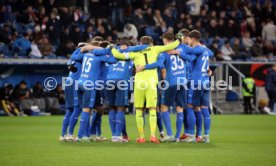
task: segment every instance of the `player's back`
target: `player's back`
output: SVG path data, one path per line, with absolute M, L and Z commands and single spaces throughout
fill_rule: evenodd
M 94 81 L 98 80 L 100 73 L 101 73 L 102 65 L 104 65 L 101 60 L 101 56 L 95 56 L 93 53 L 89 52 L 87 53 L 85 53 L 83 59 L 81 73 L 79 80 L 79 83 L 81 83 L 87 80 Z
M 117 63 L 109 65 L 107 77 L 107 80 L 129 80 L 132 73 L 133 63 L 131 60 L 121 60 L 117 62 Z M 128 49 L 124 50 L 121 50 L 119 47 L 118 49 L 121 53 L 125 52 L 129 52 L 129 50 Z
M 157 53 L 156 48 L 155 46 L 151 46 L 143 50 L 138 52 L 139 54 L 140 55 L 136 56 L 135 57 L 133 60 L 135 66 L 140 66 L 153 63 L 156 62 L 158 55 L 158 51 Z M 155 68 L 156 69 L 147 70 L 141 71 L 143 72 L 136 73 L 135 78 L 141 80 L 149 80 L 151 79 L 155 81 L 159 79 L 158 78 L 157 69 Z
M 181 77 L 183 82 L 186 76 L 186 70 L 184 61 L 178 56 L 176 55 L 170 55 L 167 53 L 162 53 L 165 57 L 165 61 L 166 75 L 166 79 L 169 83 L 171 85 L 177 85 L 177 79 Z
M 196 59 L 192 65 L 193 65 L 193 69 L 191 73 L 192 77 L 192 81 L 193 80 L 195 85 L 202 84 L 204 84 L 205 81 L 209 81 L 208 71 L 209 67 L 209 55 L 208 50 L 206 46 L 195 46 L 198 47 L 200 49 L 204 49 L 203 53 L 199 54 L 198 54 Z

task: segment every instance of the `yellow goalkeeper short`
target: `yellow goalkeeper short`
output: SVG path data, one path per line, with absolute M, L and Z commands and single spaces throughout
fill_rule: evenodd
M 157 106 L 157 85 L 150 82 L 145 81 L 143 82 L 135 82 L 134 87 L 134 104 L 135 108 L 144 108 L 146 102 L 146 108 L 155 107 Z

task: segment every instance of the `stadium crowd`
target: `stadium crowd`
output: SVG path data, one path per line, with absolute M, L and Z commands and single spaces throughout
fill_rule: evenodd
M 161 36 L 165 31 L 178 32 L 181 28 L 195 29 L 199 29 L 203 37 L 202 42 L 214 51 L 217 60 L 275 60 L 276 30 L 275 22 L 276 18 L 275 4 L 268 0 L 255 1 L 219 0 L 214 1 L 208 0 L 115 0 L 97 0 L 91 1 L 87 8 L 88 13 L 84 12 L 85 1 L 81 0 L 68 0 L 66 4 L 60 0 L 37 0 L 33 1 L 27 0 L 0 0 L 0 57 L 5 58 L 67 58 L 75 49 L 78 42 L 90 40 L 95 36 L 101 36 L 111 41 L 116 41 L 119 36 L 127 36 L 135 40 L 144 35 L 148 35 L 152 37 L 157 45 L 162 42 Z

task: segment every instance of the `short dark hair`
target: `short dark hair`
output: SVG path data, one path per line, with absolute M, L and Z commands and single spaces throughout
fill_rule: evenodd
M 153 41 L 152 37 L 148 36 L 142 36 L 140 40 L 141 44 L 147 44 L 148 45 L 153 43 Z
M 27 85 L 26 81 L 24 80 L 23 80 L 19 83 L 22 84 Z
M 171 32 L 165 32 L 162 36 L 162 38 L 168 40 L 169 41 L 173 41 L 174 39 L 174 34 Z
M 100 36 L 96 36 L 91 40 L 94 41 L 98 41 L 99 42 L 104 41 L 104 38 Z
M 192 38 L 197 40 L 198 41 L 199 41 L 201 37 L 201 33 L 200 32 L 196 30 L 193 30 L 191 31 L 189 36 Z
M 99 43 L 100 47 L 106 48 L 105 47 L 107 46 L 111 43 L 107 41 L 102 41 L 101 43 L 100 41 L 100 45 Z
M 182 30 L 178 31 L 186 36 L 189 36 L 190 35 L 190 31 L 187 29 L 180 29 Z
M 119 40 L 119 44 L 121 45 L 125 45 L 129 46 L 130 45 L 130 41 L 128 37 L 121 37 Z

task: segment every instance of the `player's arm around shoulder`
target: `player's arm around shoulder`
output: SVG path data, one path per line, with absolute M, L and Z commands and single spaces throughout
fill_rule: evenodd
M 139 66 L 136 67 L 136 73 L 139 72 L 143 71 L 144 70 L 149 70 L 157 68 L 161 69 L 165 68 L 164 64 L 165 60 L 165 54 L 163 53 L 161 53 L 158 57 L 157 61 L 153 63 L 145 65 Z
M 175 41 L 167 45 L 159 46 L 152 46 L 152 48 L 157 54 L 161 54 L 160 53 L 175 49 L 180 43 L 180 41 L 179 40 L 175 40 Z
M 115 58 L 123 60 L 134 59 L 136 55 L 136 53 L 134 52 L 126 52 L 122 53 L 115 48 L 112 48 L 111 51 L 112 54 Z

